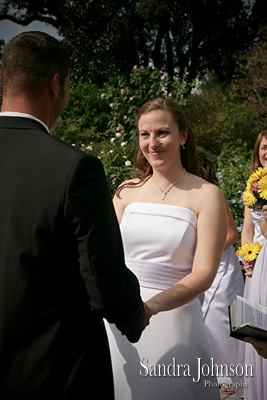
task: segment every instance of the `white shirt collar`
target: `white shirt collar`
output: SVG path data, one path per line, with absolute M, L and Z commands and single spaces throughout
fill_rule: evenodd
M 17 112 L 7 111 L 3 112 L 0 112 L 0 117 L 2 116 L 15 117 L 19 117 L 32 119 L 38 122 L 44 126 L 48 133 L 49 133 L 49 129 L 47 125 L 44 122 L 37 118 L 29 114 Z

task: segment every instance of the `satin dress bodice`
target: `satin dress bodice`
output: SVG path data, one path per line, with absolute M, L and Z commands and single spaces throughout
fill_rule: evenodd
M 196 239 L 197 216 L 194 212 L 186 208 L 164 204 L 135 202 L 126 207 L 122 218 L 121 229 L 127 266 L 137 275 L 141 286 L 164 290 L 171 286 L 191 272 Z

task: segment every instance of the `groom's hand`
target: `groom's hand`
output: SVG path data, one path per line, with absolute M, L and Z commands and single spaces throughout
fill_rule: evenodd
M 149 321 L 152 315 L 152 314 L 149 308 L 146 303 L 143 302 L 144 307 L 145 311 L 144 325 L 143 330 L 148 326 L 150 322 Z M 124 336 L 126 335 L 122 332 L 120 333 Z

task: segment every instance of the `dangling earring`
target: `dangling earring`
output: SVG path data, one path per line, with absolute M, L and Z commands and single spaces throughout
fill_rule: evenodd
M 181 147 L 182 145 L 183 150 L 185 150 L 184 142 L 181 142 Z

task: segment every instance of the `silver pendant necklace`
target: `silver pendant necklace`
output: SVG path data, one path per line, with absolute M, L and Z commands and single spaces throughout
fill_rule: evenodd
M 156 187 L 160 190 L 161 193 L 163 193 L 162 201 L 164 201 L 166 197 L 169 192 L 177 182 L 181 180 L 185 172 L 185 168 L 182 173 L 176 181 L 172 184 L 165 190 L 164 190 L 155 183 L 153 178 L 152 176 L 152 181 Z

